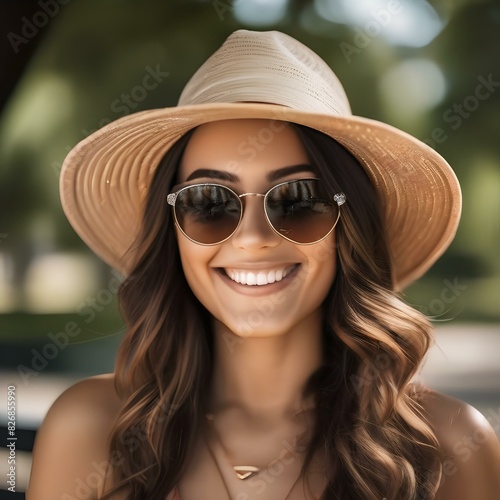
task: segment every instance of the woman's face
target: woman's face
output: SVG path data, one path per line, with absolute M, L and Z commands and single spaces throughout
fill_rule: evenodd
M 274 232 L 266 220 L 262 197 L 250 196 L 242 198 L 244 208 L 242 220 L 236 232 L 224 242 L 211 246 L 203 246 L 191 241 L 175 227 L 184 274 L 193 292 L 214 318 L 240 337 L 281 335 L 321 314 L 321 305 L 334 279 L 336 268 L 335 237 L 333 232 L 320 242 L 309 245 L 296 244 L 285 239 Z M 183 185 L 210 182 L 226 185 L 237 193 L 264 193 L 277 184 L 288 180 L 315 177 L 304 148 L 292 127 L 277 121 L 241 119 L 216 122 L 200 126 L 194 132 L 185 150 L 178 175 L 178 183 Z

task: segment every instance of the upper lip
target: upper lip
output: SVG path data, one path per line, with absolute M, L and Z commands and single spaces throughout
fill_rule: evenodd
M 261 261 L 257 262 L 243 262 L 227 264 L 228 265 L 215 266 L 216 268 L 229 269 L 254 270 L 262 271 L 284 268 L 295 265 L 300 264 L 297 262 L 264 262 Z

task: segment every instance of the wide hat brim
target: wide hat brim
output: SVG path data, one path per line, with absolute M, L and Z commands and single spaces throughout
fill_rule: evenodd
M 79 143 L 68 155 L 61 170 L 60 189 L 63 209 L 70 223 L 85 243 L 104 261 L 125 275 L 130 273 L 136 257 L 133 251 L 127 253 L 139 232 L 144 204 L 152 178 L 160 161 L 173 144 L 188 131 L 204 123 L 222 120 L 252 118 L 287 121 L 313 128 L 335 139 L 353 154 L 365 169 L 377 191 L 381 202 L 392 262 L 395 289 L 400 290 L 424 274 L 448 247 L 457 230 L 461 211 L 461 194 L 458 181 L 452 169 L 442 157 L 423 142 L 387 124 L 358 116 L 339 116 L 296 110 L 281 105 L 254 103 L 216 103 L 183 106 L 145 111 L 124 117 L 104 127 Z

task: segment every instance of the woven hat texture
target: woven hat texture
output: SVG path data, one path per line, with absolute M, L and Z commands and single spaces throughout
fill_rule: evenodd
M 233 33 L 225 42 L 197 71 L 184 88 L 177 106 L 138 112 L 112 122 L 80 142 L 68 155 L 61 170 L 60 190 L 63 209 L 70 223 L 86 244 L 107 263 L 127 276 L 136 258 L 133 252 L 126 253 L 139 232 L 144 203 L 152 178 L 161 159 L 177 140 L 190 130 L 202 124 L 219 120 L 253 118 L 287 121 L 316 129 L 338 141 L 357 158 L 369 176 L 380 197 L 392 260 L 395 289 L 401 289 L 425 273 L 450 244 L 456 232 L 461 212 L 461 195 L 459 183 L 451 167 L 436 151 L 403 131 L 379 121 L 352 115 L 349 102 L 340 81 L 324 61 L 311 50 L 290 36 L 277 31 L 261 32 L 240 30 Z

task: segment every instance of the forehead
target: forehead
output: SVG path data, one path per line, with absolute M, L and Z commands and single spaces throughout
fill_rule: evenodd
M 272 170 L 291 165 L 304 164 L 308 163 L 308 157 L 304 147 L 293 127 L 289 123 L 273 120 L 247 119 L 240 119 L 213 122 L 199 126 L 193 133 L 185 149 L 177 178 L 182 182 L 193 172 L 198 169 L 212 169 L 230 172 L 239 177 L 243 177 L 248 174 L 259 175 L 267 173 Z

